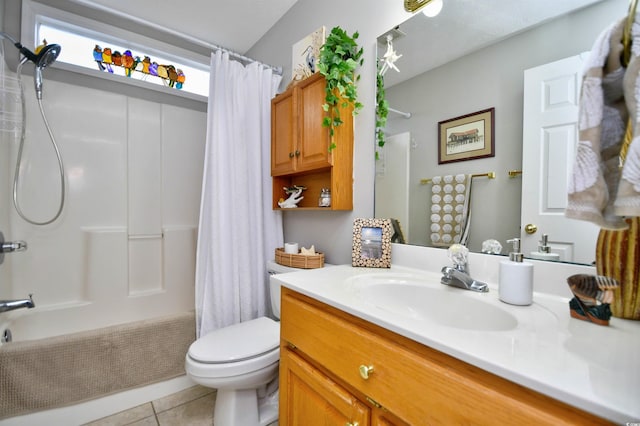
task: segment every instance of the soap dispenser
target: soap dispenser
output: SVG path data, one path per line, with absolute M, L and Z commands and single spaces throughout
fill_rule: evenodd
M 513 251 L 509 253 L 509 260 L 501 261 L 499 267 L 499 296 L 500 300 L 506 303 L 516 305 L 530 305 L 533 300 L 533 265 L 527 262 L 523 262 L 523 255 L 520 250 L 520 238 L 515 238 L 506 241 L 513 245 Z
M 560 255 L 556 253 L 552 253 L 549 245 L 548 244 L 548 234 L 543 234 L 539 245 L 538 246 L 538 251 L 532 251 L 529 256 L 534 259 L 542 260 L 555 261 L 560 261 Z

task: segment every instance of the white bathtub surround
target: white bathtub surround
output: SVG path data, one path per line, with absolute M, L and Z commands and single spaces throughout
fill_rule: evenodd
M 473 278 L 489 283 L 489 293 L 480 293 L 444 286 L 439 282 L 441 267 L 450 263 L 446 255 L 447 250 L 394 244 L 392 249 L 393 263 L 391 269 L 354 268 L 348 265 L 286 274 L 272 277 L 283 285 L 497 375 L 591 413 L 621 424 L 640 419 L 640 389 L 637 385 L 640 381 L 637 356 L 640 351 L 640 322 L 613 318 L 608 328 L 570 318 L 568 302 L 571 296 L 565 278 L 576 273 L 595 273 L 595 268 L 554 262 L 531 261 L 535 264 L 533 305 L 529 306 L 511 306 L 498 300 L 498 263 L 505 257 L 471 253 L 468 261 Z M 396 283 L 409 280 L 411 285 L 426 287 L 421 294 L 425 297 L 439 297 L 440 306 L 432 300 L 411 300 L 414 310 L 386 304 L 394 295 L 375 301 L 365 288 L 372 279 L 384 280 L 385 275 L 395 279 Z M 440 311 L 446 318 L 447 308 L 440 305 L 447 301 L 452 305 L 459 301 L 471 311 L 478 313 L 478 321 L 471 321 L 467 328 L 447 323 L 446 319 L 435 320 L 426 313 L 420 314 L 426 305 L 429 313 Z M 489 324 L 492 314 L 499 311 L 504 320 Z
M 21 220 L 8 202 L 5 213 L 11 226 L 2 230 L 11 240 L 26 240 L 28 250 L 5 258 L 1 275 L 8 278 L 0 290 L 5 299 L 25 298 L 31 292 L 37 308 L 11 312 L 13 336 L 17 341 L 71 333 L 193 310 L 195 253 L 206 122 L 205 112 L 164 102 L 52 80 L 47 82 L 43 103 L 63 154 L 68 180 L 67 201 L 63 215 L 56 223 L 45 227 L 34 227 Z M 28 148 L 23 155 L 30 166 L 22 178 L 20 193 L 23 207 L 30 216 L 49 214 L 48 206 L 55 205 L 57 194 L 47 186 L 56 172 L 46 130 L 41 122 L 33 90 L 25 90 L 27 116 L 35 118 L 27 123 Z M 7 143 L 7 176 L 12 176 L 18 141 L 2 137 Z M 31 77 L 25 75 L 25 88 L 32 84 Z
M 245 66 L 229 59 L 228 54 L 218 51 L 212 55 L 206 150 L 200 213 L 196 270 L 196 308 L 198 336 L 231 324 L 252 319 L 268 313 L 268 295 L 267 276 L 264 266 L 267 260 L 272 258 L 274 248 L 282 245 L 283 239 L 281 213 L 271 210 L 270 143 L 270 100 L 275 94 L 281 78 L 272 71 L 256 63 Z

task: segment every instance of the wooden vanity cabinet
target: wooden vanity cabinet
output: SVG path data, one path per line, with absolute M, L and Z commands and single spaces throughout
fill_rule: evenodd
M 325 94 L 325 79 L 321 74 L 317 73 L 292 86 L 271 100 L 271 174 L 273 178 L 273 208 L 278 209 L 278 200 L 286 197 L 282 188 L 300 184 L 308 189 L 303 192 L 304 199 L 298 203 L 298 207 L 303 209 L 318 208 L 318 199 L 322 188 L 330 188 L 332 197 L 331 207 L 321 209 L 342 210 L 352 210 L 353 124 L 352 110 L 341 112 L 341 118 L 344 123 L 335 130 L 334 137 L 335 148 L 329 152 L 331 140 L 328 128 L 322 126 L 322 120 L 326 113 L 323 109 Z
M 281 317 L 280 415 L 280 425 L 348 424 L 369 425 L 483 424 L 491 425 L 502 424 L 611 424 L 602 419 L 502 378 L 293 291 L 283 287 Z M 372 367 L 367 379 L 361 376 L 360 370 Z

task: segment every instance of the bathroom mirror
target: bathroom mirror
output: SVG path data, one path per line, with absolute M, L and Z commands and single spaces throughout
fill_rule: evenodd
M 387 51 L 387 36 L 391 35 L 393 48 L 402 57 L 395 62 L 400 72 L 390 69 L 384 74 L 385 90 L 390 109 L 385 130 L 386 142 L 376 161 L 375 217 L 398 219 L 408 245 L 429 245 L 431 196 L 431 185 L 425 181 L 437 175 L 495 173 L 495 179 L 480 177 L 473 179 L 471 194 L 471 220 L 468 248 L 480 253 L 483 240 L 496 239 L 503 245 L 502 255 L 508 252 L 506 240 L 516 237 L 534 239 L 535 245 L 547 231 L 540 226 L 535 234 L 526 234 L 525 223 L 521 224 L 523 169 L 539 167 L 539 158 L 523 158 L 523 131 L 524 71 L 589 51 L 598 35 L 612 23 L 626 15 L 628 4 L 627 0 L 526 0 L 515 2 L 509 0 L 445 1 L 441 14 L 431 19 L 419 12 L 378 37 L 378 57 Z M 439 121 L 495 107 L 495 157 L 438 165 L 437 142 Z M 590 257 L 562 260 L 590 264 L 595 261 L 596 225 L 588 240 Z M 556 214 L 568 230 L 578 221 L 564 218 L 561 208 Z M 525 199 L 541 196 L 524 191 Z M 564 170 L 559 181 L 564 183 L 569 172 Z M 551 233 L 548 241 L 555 241 Z

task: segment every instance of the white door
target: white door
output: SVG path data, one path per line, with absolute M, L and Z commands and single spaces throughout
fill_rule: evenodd
M 399 221 L 406 242 L 410 243 L 409 226 L 409 180 L 410 164 L 409 160 L 410 146 L 410 133 L 406 132 L 387 137 L 383 148 L 378 148 L 379 159 L 376 160 L 375 197 L 375 214 L 377 218 L 394 218 Z
M 564 216 L 567 200 L 567 186 L 574 161 L 578 135 L 578 104 L 583 65 L 587 54 L 582 54 L 526 70 L 524 74 L 523 142 L 521 232 L 522 250 L 526 257 L 531 251 L 536 251 L 543 234 L 547 234 L 552 252 L 560 254 L 560 260 L 591 264 L 595 259 L 595 248 L 599 227 L 589 222 L 569 219 Z M 528 234 L 526 225 L 536 225 L 537 232 Z

